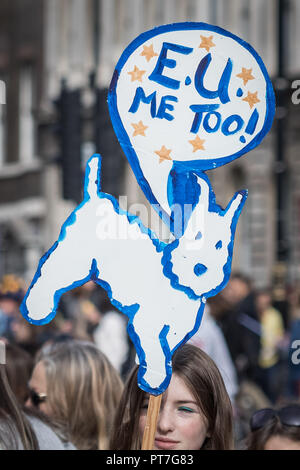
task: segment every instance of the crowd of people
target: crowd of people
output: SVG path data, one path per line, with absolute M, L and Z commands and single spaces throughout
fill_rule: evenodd
M 91 281 L 62 296 L 56 317 L 47 325 L 31 325 L 20 315 L 19 308 L 26 288 L 22 280 L 13 275 L 5 275 L 0 284 L 0 339 L 5 345 L 5 360 L 0 366 L 0 449 L 65 449 L 136 450 L 141 448 L 146 419 L 149 396 L 138 387 L 134 348 L 127 334 L 127 318 L 111 306 L 105 291 Z M 235 449 L 263 450 L 274 449 L 300 449 L 300 350 L 298 356 L 292 346 L 300 340 L 300 288 L 296 286 L 287 293 L 285 311 L 273 302 L 271 289 L 254 290 L 251 281 L 241 274 L 233 274 L 226 288 L 215 297 L 208 299 L 200 329 L 187 344 L 179 348 L 173 355 L 173 375 L 167 391 L 163 394 L 153 448 L 162 450 Z

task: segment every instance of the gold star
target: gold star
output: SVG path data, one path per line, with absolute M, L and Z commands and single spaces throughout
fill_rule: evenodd
M 133 123 L 131 124 L 135 130 L 134 129 L 133 137 L 139 135 L 145 136 L 145 131 L 148 127 L 143 124 L 141 120 L 140 119 L 139 123 Z
M 213 38 L 213 36 L 205 37 L 201 35 L 201 39 L 202 41 L 200 45 L 199 44 L 199 48 L 204 48 L 209 52 L 211 47 L 214 47 L 215 45 L 212 40 Z
M 260 101 L 257 96 L 257 91 L 254 93 L 252 93 L 248 91 L 248 93 L 247 97 L 242 100 L 248 102 L 249 105 L 251 109 L 256 103 L 260 102 Z
M 255 78 L 252 74 L 252 67 L 251 69 L 247 69 L 243 67 L 242 68 L 242 72 L 236 76 L 243 79 L 243 82 L 244 86 L 246 85 L 249 80 L 253 80 Z
M 163 145 L 160 150 L 154 152 L 159 156 L 159 163 L 161 163 L 165 160 L 172 160 L 172 158 L 170 156 L 171 149 L 168 149 Z
M 130 72 L 127 73 L 131 75 L 131 80 L 132 82 L 136 80 L 142 82 L 142 75 L 146 72 L 142 70 L 139 70 L 137 66 L 134 66 L 134 70 Z
M 145 57 L 148 63 L 154 56 L 158 56 L 158 54 L 154 52 L 153 48 L 153 44 L 152 44 L 149 46 L 144 45 L 143 47 L 143 51 L 140 55 Z
M 200 139 L 198 134 L 194 140 L 189 140 L 189 141 L 193 146 L 193 152 L 197 151 L 198 150 L 205 150 L 205 149 L 203 145 L 205 141 L 205 140 Z

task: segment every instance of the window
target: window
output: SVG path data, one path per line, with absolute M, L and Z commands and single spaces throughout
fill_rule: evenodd
M 36 136 L 35 127 L 35 122 L 33 113 L 34 101 L 34 91 L 33 68 L 31 64 L 21 66 L 19 81 L 19 161 L 23 163 L 28 163 L 34 160 L 36 146 L 35 140 Z
M 214 25 L 215 24 L 217 24 L 217 19 L 218 7 L 217 0 L 211 0 L 209 4 L 210 8 L 210 23 Z
M 0 79 L 0 104 L 2 105 L 6 104 L 6 86 L 5 81 Z
M 0 256 L 1 260 L 0 269 L 0 277 L 8 273 L 14 273 L 18 275 L 23 275 L 25 270 L 25 253 L 24 248 L 20 242 L 17 238 L 12 227 L 5 225 L 0 224 Z
M 244 0 L 241 2 L 240 11 L 240 33 L 244 40 L 249 41 L 250 41 L 250 30 L 249 28 L 251 19 L 250 16 L 250 5 L 249 0 Z
M 6 160 L 5 156 L 6 150 L 6 86 L 5 81 L 1 79 L 1 75 L 0 77 L 0 166 L 2 166 Z

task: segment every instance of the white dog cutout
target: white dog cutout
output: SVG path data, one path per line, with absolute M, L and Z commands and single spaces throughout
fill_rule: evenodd
M 143 226 L 139 219 L 120 209 L 116 200 L 111 196 L 100 191 L 101 156 L 95 154 L 87 163 L 84 200 L 73 212 L 63 225 L 58 241 L 53 246 L 42 258 L 34 278 L 21 306 L 22 315 L 31 323 L 40 324 L 48 323 L 55 316 L 60 297 L 63 293 L 92 279 L 106 289 L 113 305 L 128 316 L 128 332 L 135 345 L 140 364 L 138 379 L 140 388 L 155 395 L 162 393 L 168 386 L 172 372 L 171 363 L 172 355 L 177 348 L 188 340 L 199 328 L 206 298 L 217 293 L 229 281 L 234 235 L 237 221 L 247 197 L 247 191 L 237 192 L 225 211 L 214 203 L 214 196 L 205 175 L 197 180 L 201 190 L 199 202 L 193 212 L 184 235 L 179 239 L 167 245 L 157 239 L 153 232 Z M 196 220 L 201 213 L 204 225 L 200 227 Z

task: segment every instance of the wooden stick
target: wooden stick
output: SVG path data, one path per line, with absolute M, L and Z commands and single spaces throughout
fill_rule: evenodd
M 162 394 L 158 396 L 151 395 L 149 400 L 145 427 L 144 432 L 142 444 L 142 450 L 152 450 L 153 448 L 156 430 L 157 426 L 157 422 L 161 404 Z

